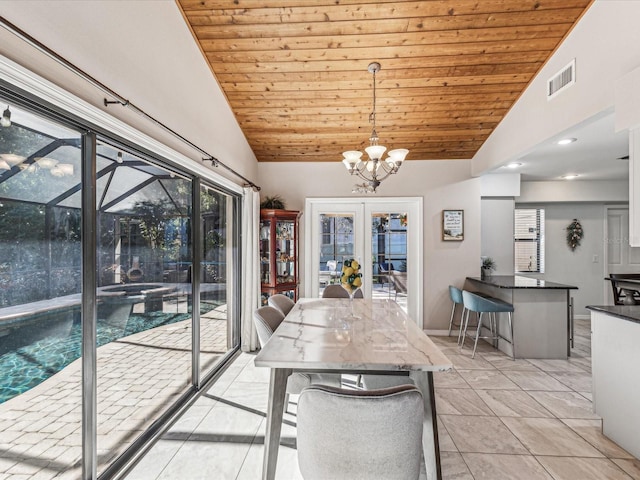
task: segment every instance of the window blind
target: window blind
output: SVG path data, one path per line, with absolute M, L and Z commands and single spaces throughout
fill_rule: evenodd
M 514 234 L 515 256 L 515 273 L 526 272 L 544 273 L 544 209 L 523 209 L 515 208 Z

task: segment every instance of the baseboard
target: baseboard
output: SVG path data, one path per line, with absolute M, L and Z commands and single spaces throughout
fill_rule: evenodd
M 449 330 L 447 329 L 445 330 L 423 330 L 426 335 L 430 336 L 448 336 L 449 334 Z M 456 329 L 451 332 L 456 332 L 456 336 L 457 334 L 457 329 Z
M 448 336 L 450 330 L 446 329 L 441 330 L 431 329 L 425 329 L 423 332 L 429 336 Z M 574 320 L 590 320 L 590 314 L 586 314 L 584 315 L 574 315 Z M 458 330 L 455 327 L 452 331 L 452 335 L 454 333 L 457 335 Z

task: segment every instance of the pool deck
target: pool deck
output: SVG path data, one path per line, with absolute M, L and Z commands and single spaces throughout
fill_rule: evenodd
M 102 471 L 115 457 L 121 453 L 184 391 L 191 381 L 191 319 L 155 328 L 122 338 L 98 348 L 97 364 L 98 376 L 98 472 Z M 36 387 L 0 405 L 0 480 L 80 479 L 81 473 L 81 360 L 78 359 Z M 201 316 L 201 370 L 206 373 L 227 351 L 227 316 L 225 304 Z M 186 303 L 168 302 L 164 307 L 168 312 L 186 309 Z M 73 300 L 63 299 L 55 304 L 67 308 L 73 305 Z

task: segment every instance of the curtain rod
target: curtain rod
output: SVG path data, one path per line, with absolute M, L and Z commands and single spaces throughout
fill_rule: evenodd
M 180 134 L 165 124 L 149 114 L 107 86 L 48 47 L 1 16 L 0 17 L 0 22 L 5 29 L 29 44 L 75 74 L 82 78 L 115 100 L 109 100 L 104 97 L 104 107 L 115 104 L 130 108 L 162 128 L 203 155 L 202 161 L 210 161 L 213 167 L 221 166 L 237 177 L 241 179 L 249 186 L 260 192 L 261 188 L 257 185 Z

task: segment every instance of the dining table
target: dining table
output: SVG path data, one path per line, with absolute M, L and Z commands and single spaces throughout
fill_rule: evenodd
M 450 370 L 453 364 L 396 302 L 390 299 L 364 299 L 307 298 L 299 300 L 254 359 L 255 366 L 270 368 L 270 379 L 262 479 L 273 480 L 275 476 L 288 376 L 293 372 L 392 375 L 408 375 L 422 393 L 424 401 L 423 434 L 422 442 L 427 479 L 441 479 L 441 474 L 433 373 Z

